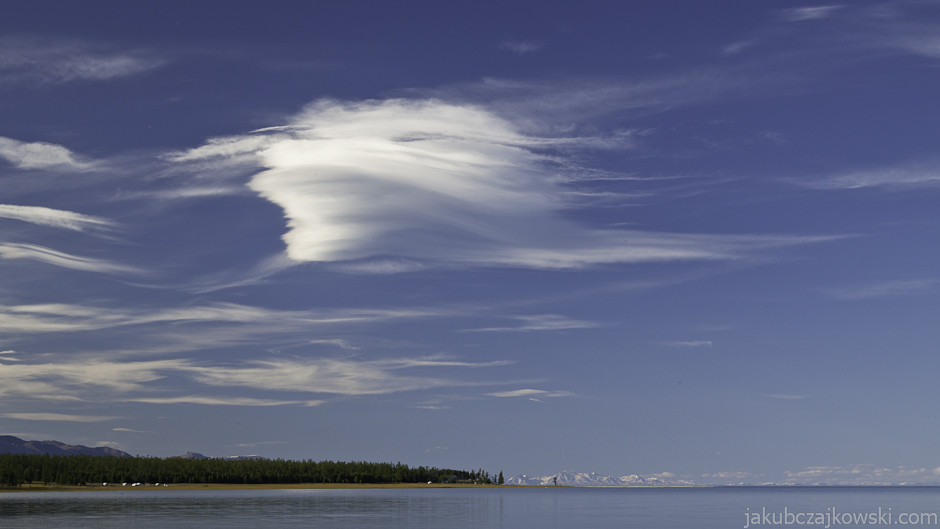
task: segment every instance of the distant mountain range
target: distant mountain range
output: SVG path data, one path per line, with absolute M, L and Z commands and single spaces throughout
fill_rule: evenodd
M 586 473 L 567 471 L 563 471 L 555 474 L 540 476 L 529 476 L 525 474 L 516 475 L 506 480 L 506 485 L 545 486 L 555 486 L 594 487 L 625 487 L 694 486 L 693 482 L 687 480 L 677 479 L 668 473 L 651 475 L 629 475 L 617 477 L 592 473 Z
M 14 436 L 6 435 L 0 435 L 0 454 L 26 454 L 49 455 L 79 455 L 125 457 L 133 457 L 132 455 L 120 450 L 105 446 L 97 447 L 90 447 L 82 445 L 70 445 L 57 441 L 48 440 L 44 441 L 31 440 L 27 441 Z M 185 459 L 210 459 L 210 457 L 200 453 L 188 452 L 178 457 Z M 229 456 L 220 459 L 235 460 L 248 460 L 265 459 L 256 455 L 243 455 L 241 456 Z
M 131 457 L 131 455 L 123 451 L 109 447 L 90 447 L 82 445 L 70 445 L 57 441 L 39 441 L 33 440 L 27 441 L 10 435 L 0 435 L 0 454 L 27 454 L 50 455 L 79 455 L 125 457 Z

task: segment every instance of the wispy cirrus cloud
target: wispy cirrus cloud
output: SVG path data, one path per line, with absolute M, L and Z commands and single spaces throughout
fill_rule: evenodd
M 474 386 L 493 382 L 478 382 L 426 375 L 402 374 L 403 370 L 434 367 L 490 367 L 504 364 L 503 362 L 467 363 L 438 362 L 404 358 L 366 361 L 362 360 L 328 358 L 322 359 L 257 361 L 236 367 L 215 366 L 207 367 L 193 367 L 188 370 L 198 382 L 208 385 L 232 386 L 285 391 L 296 391 L 342 395 L 377 395 L 444 387 Z
M 0 259 L 23 260 L 36 261 L 63 268 L 82 271 L 115 274 L 141 275 L 147 272 L 143 269 L 133 266 L 120 264 L 107 260 L 78 256 L 34 244 L 12 243 L 0 243 Z
M 783 484 L 794 485 L 909 485 L 933 485 L 940 484 L 940 467 L 931 467 L 881 466 L 870 464 L 857 464 L 838 466 L 812 466 L 794 471 L 788 470 L 784 472 Z
M 76 415 L 56 413 L 2 413 L 0 416 L 9 419 L 32 421 L 65 422 L 101 422 L 115 419 L 118 417 L 106 416 L 80 415 Z
M 822 19 L 827 18 L 844 7 L 843 5 L 822 5 L 820 6 L 798 7 L 783 9 L 778 12 L 781 18 L 790 22 L 797 22 Z
M 153 404 L 188 404 L 234 406 L 267 407 L 292 405 L 315 406 L 322 404 L 327 401 L 321 400 L 285 400 L 263 399 L 243 397 L 211 397 L 191 395 L 176 397 L 161 397 L 131 398 L 126 400 L 134 402 Z
M 107 81 L 137 75 L 162 66 L 166 60 L 144 50 L 118 50 L 106 45 L 83 41 L 34 36 L 15 36 L 0 39 L 0 78 L 5 83 L 57 84 L 81 81 Z
M 487 327 L 483 328 L 467 329 L 465 331 L 478 332 L 548 331 L 595 328 L 603 325 L 602 323 L 584 320 L 578 320 L 555 314 L 543 314 L 541 315 L 534 315 L 514 316 L 510 318 L 521 323 L 514 326 Z
M 899 190 L 940 185 L 940 163 L 916 163 L 832 173 L 818 178 L 810 179 L 788 180 L 791 182 L 811 189 L 828 190 L 845 190 L 869 188 L 882 188 Z
M 80 401 L 105 394 L 120 395 L 123 400 L 151 404 L 191 404 L 245 406 L 320 405 L 323 399 L 279 399 L 207 395 L 194 393 L 191 386 L 181 395 L 176 383 L 166 382 L 170 378 L 184 378 L 207 390 L 211 388 L 248 388 L 260 391 L 353 396 L 380 395 L 436 388 L 493 385 L 493 381 L 476 381 L 439 374 L 456 370 L 492 368 L 507 365 L 508 361 L 469 362 L 430 357 L 400 358 L 369 360 L 350 358 L 304 358 L 255 360 L 214 365 L 184 358 L 140 361 L 78 360 L 43 363 L 0 364 L 0 397 L 7 398 L 17 397 L 41 400 Z
M 524 55 L 536 52 L 545 47 L 545 43 L 537 41 L 523 40 L 509 40 L 501 43 L 500 47 L 517 55 Z
M 712 348 L 714 343 L 710 340 L 678 340 L 676 341 L 671 341 L 661 342 L 665 345 L 673 347 L 690 348 Z
M 84 159 L 70 150 L 60 145 L 44 142 L 27 142 L 5 137 L 0 137 L 0 157 L 20 169 L 38 169 L 58 171 L 87 171 L 96 167 L 95 162 Z
M 516 125 L 485 107 L 439 101 L 396 99 L 360 102 L 319 101 L 306 108 L 287 128 L 277 127 L 266 137 L 227 138 L 169 157 L 179 163 L 205 163 L 217 159 L 223 165 L 253 155 L 261 170 L 250 179 L 249 188 L 281 207 L 287 220 L 286 255 L 295 262 L 338 262 L 368 267 L 368 273 L 406 271 L 433 265 L 490 266 L 555 269 L 578 268 L 607 264 L 685 260 L 736 259 L 762 248 L 821 240 L 817 238 L 683 234 L 633 230 L 596 229 L 570 221 L 561 212 L 571 205 L 557 175 L 561 170 L 555 158 L 543 150 L 568 140 L 527 136 Z M 390 257 L 409 266 L 373 266 L 369 261 L 389 262 Z
M 521 389 L 488 393 L 485 395 L 489 396 L 503 398 L 517 398 L 521 397 L 530 398 L 546 398 L 565 397 L 572 396 L 572 393 L 565 391 L 552 391 L 527 388 Z
M 903 280 L 895 280 L 835 288 L 828 288 L 823 291 L 832 298 L 844 300 L 863 300 L 920 294 L 928 291 L 938 284 L 938 280 L 928 279 L 905 279 Z
M 82 214 L 70 211 L 55 209 L 44 207 L 0 204 L 0 218 L 12 219 L 40 225 L 82 232 L 96 230 L 117 228 L 117 223 L 100 217 Z
M 166 309 L 114 309 L 90 305 L 51 303 L 45 304 L 0 305 L 0 327 L 7 333 L 19 334 L 82 331 L 153 324 L 176 324 L 255 325 L 254 329 L 260 332 L 278 333 L 292 330 L 309 329 L 313 326 L 329 326 L 432 317 L 450 314 L 447 310 L 422 308 L 372 309 L 277 310 L 231 303 L 218 303 Z

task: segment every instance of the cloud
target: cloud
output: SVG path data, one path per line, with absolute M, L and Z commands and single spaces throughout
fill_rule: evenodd
M 887 467 L 868 464 L 856 464 L 841 466 L 813 466 L 794 471 L 785 471 L 783 484 L 792 485 L 828 485 L 832 486 L 889 485 L 935 485 L 940 484 L 940 478 L 936 468 L 899 466 L 893 467 Z
M 112 229 L 116 227 L 116 223 L 106 219 L 74 212 L 43 207 L 0 204 L 0 218 L 18 220 L 44 226 L 48 226 L 82 232 L 99 229 Z
M 43 142 L 25 142 L 5 137 L 0 137 L 0 158 L 4 159 L 19 169 L 41 169 L 65 171 L 86 171 L 94 168 L 96 164 L 83 160 L 68 149 L 59 145 Z
M 576 329 L 595 328 L 601 326 L 602 324 L 590 321 L 570 319 L 564 316 L 552 314 L 546 314 L 542 315 L 516 316 L 511 318 L 523 322 L 519 325 L 515 326 L 493 327 L 470 329 L 466 329 L 466 331 L 477 332 L 501 332 L 524 331 L 551 331 Z
M 188 366 L 188 362 L 183 360 L 161 360 L 134 362 L 93 361 L 64 361 L 53 363 L 35 364 L 19 363 L 14 365 L 0 364 L 0 396 L 10 397 L 15 396 L 49 400 L 81 400 L 82 396 L 95 391 L 125 392 L 142 390 L 146 388 L 145 384 L 162 379 L 170 372 L 183 370 Z
M 0 243 L 0 259 L 21 259 L 37 261 L 59 267 L 82 271 L 117 274 L 142 274 L 146 271 L 136 267 L 114 263 L 109 261 L 78 256 L 37 245 L 20 243 Z
M 537 397 L 547 398 L 558 397 L 565 397 L 573 395 L 569 392 L 565 391 L 550 391 L 526 388 L 528 389 L 522 389 L 489 393 L 485 394 L 488 396 L 504 398 L 509 398 L 526 397 L 531 399 Z
M 318 406 L 326 401 L 320 400 L 306 400 L 302 401 L 294 400 L 277 400 L 240 397 L 221 398 L 197 396 L 189 396 L 158 398 L 135 398 L 127 399 L 127 401 L 154 404 L 188 404 L 211 405 L 240 406 L 265 407 L 291 405 Z
M 116 419 L 118 417 L 104 416 L 74 415 L 55 413 L 2 413 L 0 416 L 11 419 L 21 420 L 38 421 L 67 422 L 98 422 Z
M 322 359 L 255 361 L 243 366 L 229 367 L 221 366 L 201 367 L 193 366 L 187 369 L 199 383 L 214 386 L 233 386 L 282 391 L 295 391 L 344 395 L 376 395 L 435 388 L 477 385 L 482 383 L 462 381 L 425 375 L 412 375 L 400 374 L 400 370 L 421 367 L 486 367 L 504 365 L 504 361 L 477 364 L 429 361 L 425 359 L 398 359 L 367 361 L 327 358 Z
M 448 311 L 414 308 L 384 309 L 329 309 L 317 311 L 288 311 L 268 309 L 231 303 L 216 303 L 177 308 L 156 310 L 130 309 L 108 309 L 89 305 L 57 304 L 0 305 L 0 323 L 6 332 L 29 333 L 39 333 L 95 330 L 128 326 L 166 323 L 185 324 L 213 324 L 254 325 L 253 330 L 262 333 L 278 333 L 293 330 L 308 330 L 315 325 L 339 325 L 447 315 Z
M 785 394 L 762 394 L 762 396 L 769 398 L 783 400 L 799 400 L 807 398 L 805 395 Z
M 133 433 L 151 433 L 151 432 L 136 430 L 128 428 L 120 427 L 115 427 L 117 428 L 112 428 L 112 431 L 116 432 Z
M 508 365 L 509 361 L 467 362 L 431 357 L 366 360 L 343 358 L 305 358 L 244 361 L 215 366 L 185 358 L 141 361 L 83 360 L 65 360 L 53 363 L 15 364 L 0 364 L 0 398 L 22 397 L 44 400 L 63 400 L 78 401 L 103 395 L 120 395 L 125 401 L 155 404 L 188 404 L 244 406 L 320 405 L 323 400 L 204 396 L 192 393 L 154 396 L 153 391 L 178 391 L 180 379 L 211 387 L 248 388 L 264 391 L 313 393 L 354 396 L 387 394 L 433 388 L 486 385 L 493 383 L 462 380 L 428 374 L 427 370 L 479 369 Z
M 940 164 L 934 163 L 921 163 L 889 167 L 885 167 L 839 173 L 812 180 L 804 179 L 792 181 L 806 187 L 824 190 L 857 189 L 876 187 L 900 189 L 934 186 L 940 184 Z
M 686 341 L 672 341 L 664 342 L 664 345 L 677 347 L 694 348 L 700 347 L 711 348 L 713 347 L 713 342 L 709 340 L 688 340 Z
M 532 41 L 526 41 L 513 40 L 509 41 L 505 41 L 501 43 L 501 48 L 508 50 L 517 55 L 523 55 L 536 52 L 545 47 L 544 42 Z
M 783 9 L 779 10 L 779 14 L 784 20 L 792 22 L 797 22 L 822 19 L 829 17 L 835 12 L 845 7 L 841 5 L 825 5 L 823 6 L 800 7 Z
M 544 151 L 565 139 L 525 136 L 517 126 L 484 107 L 433 100 L 394 100 L 343 103 L 324 99 L 307 107 L 289 126 L 265 137 L 251 136 L 210 141 L 207 145 L 171 156 L 175 161 L 188 163 L 242 159 L 249 151 L 263 169 L 251 178 L 249 188 L 281 207 L 287 220 L 286 255 L 295 262 L 351 262 L 370 273 L 405 271 L 427 265 L 493 266 L 555 269 L 578 268 L 604 264 L 686 260 L 736 259 L 761 248 L 821 240 L 812 238 L 683 234 L 587 228 L 561 214 L 569 206 L 556 157 Z
M 926 292 L 935 286 L 939 281 L 930 279 L 914 279 L 910 280 L 895 280 L 865 285 L 860 285 L 824 290 L 828 295 L 834 298 L 844 300 L 861 300 L 910 295 Z
M 0 38 L 0 76 L 6 83 L 59 84 L 80 81 L 106 81 L 140 74 L 162 66 L 166 61 L 144 51 L 116 51 L 87 42 L 46 37 L 21 37 Z

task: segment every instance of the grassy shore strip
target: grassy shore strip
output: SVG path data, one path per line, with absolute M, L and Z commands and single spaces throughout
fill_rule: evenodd
M 75 486 L 48 484 L 21 485 L 14 487 L 0 487 L 0 493 L 5 492 L 85 491 L 127 491 L 150 490 L 176 491 L 199 490 L 262 490 L 293 489 L 407 489 L 430 488 L 505 488 L 510 486 L 462 484 L 391 483 L 377 484 L 314 483 L 288 484 L 212 484 L 194 483 L 190 484 L 144 485 L 133 487 L 129 484 L 125 486 L 119 484 Z M 514 486 L 511 488 L 523 488 Z

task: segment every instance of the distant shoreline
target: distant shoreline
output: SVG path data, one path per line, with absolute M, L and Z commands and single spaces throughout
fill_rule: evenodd
M 8 492 L 12 493 L 21 492 L 124 491 L 151 491 L 155 490 L 168 491 L 213 490 L 240 490 L 317 489 L 404 489 L 439 488 L 531 488 L 527 486 L 487 485 L 482 484 L 408 483 L 318 483 L 257 484 L 191 483 L 158 485 L 150 484 L 135 486 L 129 484 L 125 486 L 119 484 L 74 485 L 38 484 L 9 487 L 0 487 L 0 493 Z

